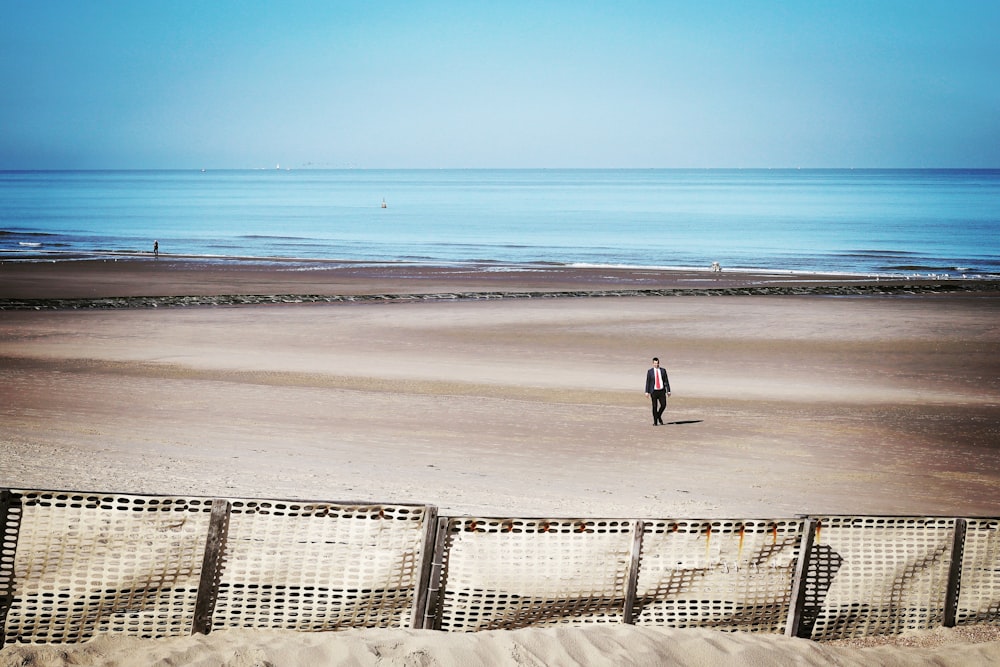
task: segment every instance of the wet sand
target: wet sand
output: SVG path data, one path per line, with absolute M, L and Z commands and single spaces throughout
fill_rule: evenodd
M 715 296 L 462 300 L 106 310 L 3 311 L 0 316 L 2 486 L 106 491 L 430 503 L 446 514 L 576 517 L 777 517 L 806 513 L 1000 516 L 1000 298 L 993 290 L 973 293 L 872 296 Z M 0 299 L 187 294 L 350 294 L 687 287 L 716 282 L 731 287 L 759 284 L 832 284 L 843 277 L 589 269 L 490 271 L 427 267 L 234 262 L 212 265 L 162 257 L 158 262 L 137 260 L 0 265 Z M 653 427 L 642 385 L 650 356 L 663 358 L 673 389 L 664 427 Z

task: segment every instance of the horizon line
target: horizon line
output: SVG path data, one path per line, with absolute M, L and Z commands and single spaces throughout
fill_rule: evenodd
M 962 167 L 948 166 L 926 167 L 725 167 L 363 167 L 353 166 L 331 167 L 310 166 L 284 167 L 278 166 L 272 167 L 96 167 L 84 168 L 74 167 L 14 168 L 1 167 L 0 173 L 27 172 L 107 172 L 174 171 L 181 172 L 194 171 L 198 172 L 221 171 L 261 171 L 266 172 L 283 171 L 995 171 L 1000 170 L 1000 166 L 990 167 Z

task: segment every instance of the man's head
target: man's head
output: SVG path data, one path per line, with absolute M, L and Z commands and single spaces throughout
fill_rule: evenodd
M 654 367 L 658 367 L 659 365 L 659 361 L 658 357 L 654 357 L 652 360 L 653 365 Z

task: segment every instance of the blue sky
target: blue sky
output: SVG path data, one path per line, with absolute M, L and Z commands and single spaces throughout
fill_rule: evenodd
M 1000 167 L 1000 3 L 994 0 L 672 1 L 393 2 L 173 0 L 96 1 L 0 0 L 0 169 L 324 167 L 400 168 L 497 167 Z

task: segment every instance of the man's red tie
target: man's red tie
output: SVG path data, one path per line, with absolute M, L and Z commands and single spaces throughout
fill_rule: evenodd
M 655 379 L 655 387 L 658 391 L 663 388 L 662 381 L 662 377 L 660 373 L 658 368 L 654 369 Z

